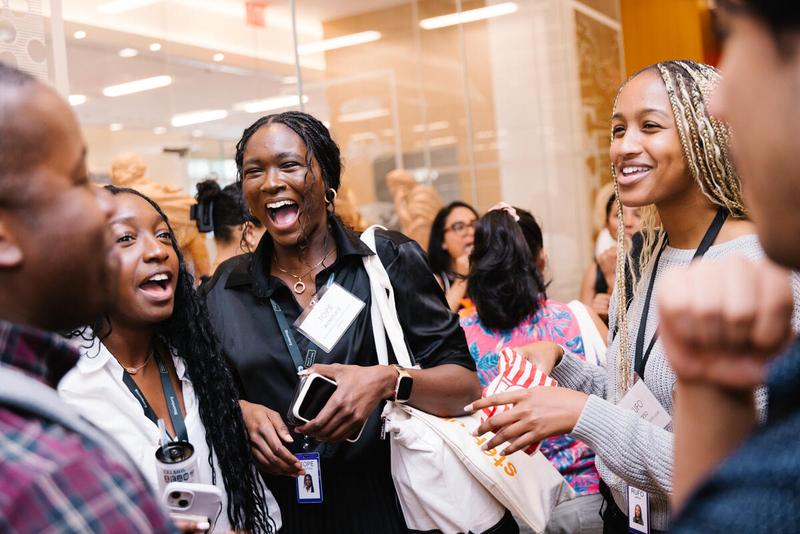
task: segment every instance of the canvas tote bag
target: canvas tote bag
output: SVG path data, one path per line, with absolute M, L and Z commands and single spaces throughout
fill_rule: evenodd
M 408 406 L 389 402 L 384 410 L 385 430 L 391 442 L 391 464 L 394 483 L 407 525 L 413 530 L 437 530 L 447 533 L 484 531 L 499 523 L 507 508 L 537 532 L 543 532 L 555 505 L 574 496 L 573 490 L 540 452 L 530 456 L 521 451 L 505 457 L 496 449 L 482 452 L 481 447 L 491 436 L 476 438 L 470 434 L 480 423 L 480 416 L 476 414 L 454 418 L 440 418 Z M 371 316 L 379 363 L 388 364 L 387 336 L 399 365 L 411 368 L 414 363 L 408 350 L 396 311 L 393 289 L 387 273 L 377 254 L 363 258 L 371 287 Z M 362 233 L 361 240 L 376 252 L 374 226 Z

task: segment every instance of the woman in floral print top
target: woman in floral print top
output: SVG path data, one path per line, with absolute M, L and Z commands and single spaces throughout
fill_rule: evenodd
M 584 358 L 584 348 L 577 320 L 566 304 L 547 299 L 541 271 L 542 255 L 542 231 L 531 214 L 521 209 L 488 211 L 477 223 L 474 248 L 470 257 L 469 292 L 476 307 L 461 311 L 461 321 L 482 387 L 486 387 L 498 374 L 498 356 L 502 348 L 516 348 L 543 341 L 557 344 L 580 358 Z M 547 439 L 541 443 L 541 451 L 574 489 L 578 497 L 561 515 L 557 508 L 546 532 L 603 532 L 599 511 L 602 500 L 599 494 L 600 477 L 595 467 L 594 454 L 587 445 L 565 434 Z M 575 507 L 579 502 L 582 509 L 578 514 Z M 578 523 L 570 523 L 578 517 Z

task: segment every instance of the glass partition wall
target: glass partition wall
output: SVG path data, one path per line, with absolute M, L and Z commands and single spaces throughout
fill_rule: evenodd
M 89 169 L 99 181 L 109 181 L 113 160 L 129 152 L 143 158 L 147 178 L 193 195 L 196 182 L 214 176 L 224 185 L 235 180 L 234 146 L 244 128 L 261 115 L 294 108 L 309 111 L 328 125 L 344 154 L 343 203 L 358 211 L 362 224 L 380 223 L 398 228 L 428 218 L 442 205 L 459 198 L 484 211 L 501 199 L 530 210 L 543 226 L 550 260 L 551 295 L 564 299 L 575 297 L 583 267 L 591 260 L 591 203 L 596 188 L 610 179 L 607 151 L 611 102 L 623 72 L 618 0 L 191 0 L 0 0 L 0 61 L 12 62 L 50 81 L 68 96 L 80 119 L 89 148 Z

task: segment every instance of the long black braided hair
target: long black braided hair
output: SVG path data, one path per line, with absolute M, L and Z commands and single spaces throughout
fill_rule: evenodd
M 192 275 L 188 271 L 183 257 L 167 217 L 158 204 L 143 194 L 133 189 L 109 185 L 105 187 L 114 195 L 131 194 L 140 197 L 149 203 L 168 225 L 171 243 L 179 261 L 179 272 L 176 285 L 174 311 L 170 317 L 156 326 L 155 337 L 166 346 L 172 348 L 183 360 L 197 397 L 200 417 L 206 430 L 206 442 L 209 448 L 208 460 L 215 483 L 217 476 L 212 453 L 216 454 L 228 497 L 227 514 L 233 529 L 257 533 L 272 533 L 276 530 L 274 520 L 269 516 L 263 489 L 260 484 L 238 400 L 239 394 L 230 370 L 223 355 L 221 346 L 213 330 L 204 302 L 196 292 Z M 102 317 L 84 329 L 73 333 L 90 342 L 96 337 L 102 340 L 110 334 L 111 328 L 108 317 Z
M 297 134 L 302 140 L 306 147 L 306 185 L 304 193 L 304 213 L 309 214 L 311 198 L 309 193 L 315 181 L 319 178 L 314 174 L 313 163 L 315 159 L 319 165 L 326 190 L 326 199 L 329 203 L 335 217 L 334 199 L 328 198 L 329 190 L 338 191 L 341 181 L 342 166 L 340 150 L 336 143 L 332 138 L 328 129 L 321 121 L 309 114 L 297 111 L 288 111 L 282 113 L 263 116 L 246 128 L 236 146 L 235 162 L 237 169 L 237 181 L 242 187 L 242 172 L 245 149 L 252 135 L 264 126 L 277 123 L 284 125 Z M 307 237 L 305 229 L 305 220 L 299 222 L 303 228 L 303 240 L 299 245 L 304 249 L 307 244 Z M 269 237 L 266 233 L 264 238 Z

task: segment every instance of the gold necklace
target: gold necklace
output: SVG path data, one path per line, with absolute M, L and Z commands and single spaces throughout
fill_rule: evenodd
M 148 354 L 143 364 L 137 367 L 129 367 L 123 366 L 124 369 L 128 374 L 133 375 L 137 374 L 140 371 L 148 364 L 155 350 L 151 350 Z
M 277 260 L 274 256 L 275 264 L 279 271 L 292 277 L 297 280 L 293 287 L 294 292 L 297 294 L 301 294 L 306 290 L 306 286 L 302 280 L 317 268 L 324 263 L 333 250 L 327 252 L 323 258 L 306 272 L 299 276 L 289 272 L 281 267 Z

